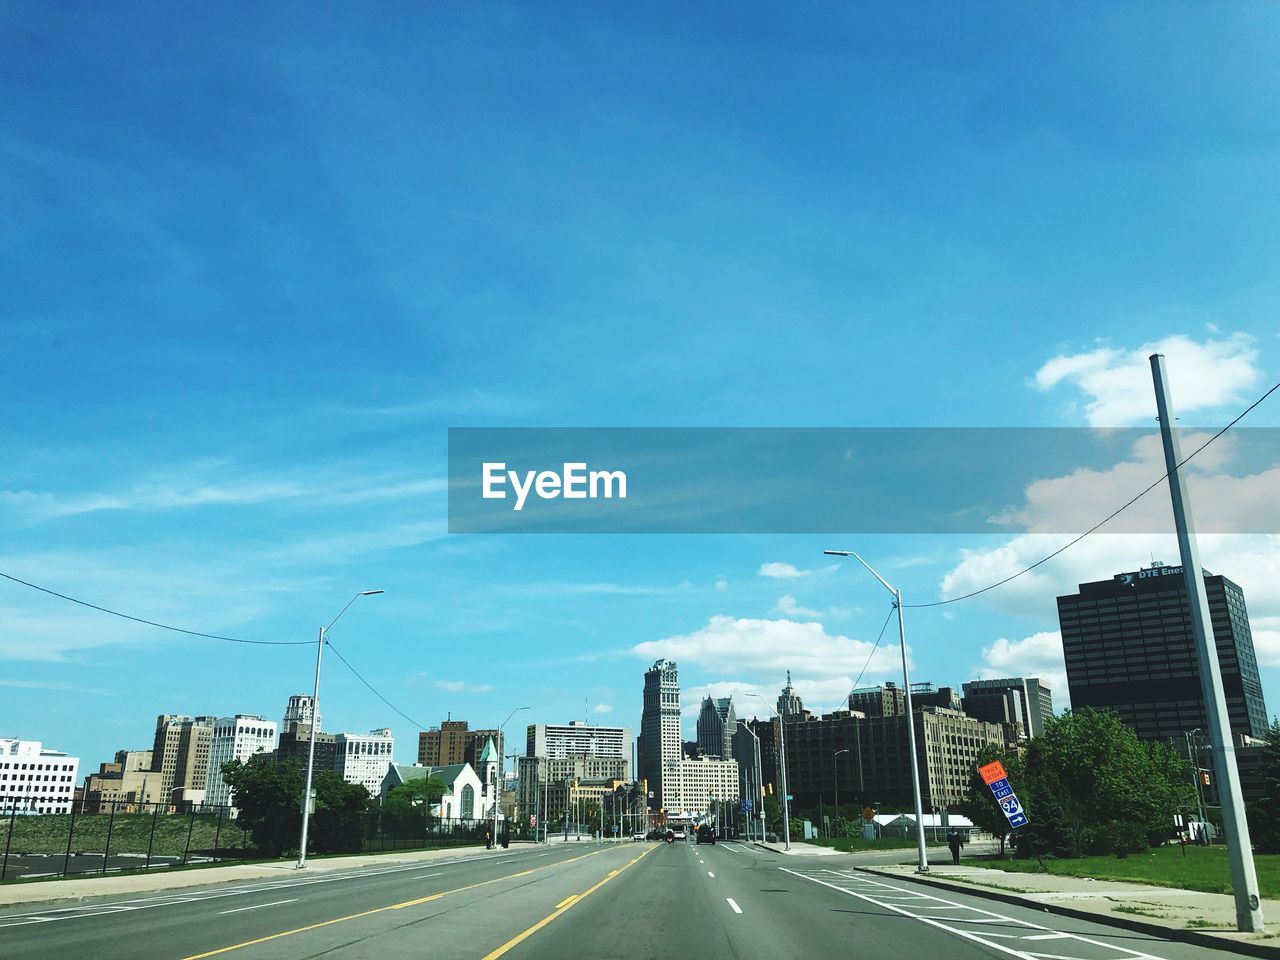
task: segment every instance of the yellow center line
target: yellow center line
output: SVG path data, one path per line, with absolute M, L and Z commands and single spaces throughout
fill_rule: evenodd
M 652 852 L 656 847 L 651 846 L 642 853 L 617 870 L 612 871 L 594 885 L 581 894 L 563 900 L 552 913 L 485 956 L 482 960 L 497 960 L 520 943 L 549 924 L 577 904 L 581 902 L 616 876 Z
M 368 916 L 430 902 L 454 894 L 486 886 L 506 880 L 525 876 L 544 870 L 574 862 L 604 852 L 610 848 L 600 850 L 515 873 L 471 884 L 425 897 L 379 907 L 335 918 L 261 937 L 187 957 L 182 960 L 200 960 L 289 936 Z

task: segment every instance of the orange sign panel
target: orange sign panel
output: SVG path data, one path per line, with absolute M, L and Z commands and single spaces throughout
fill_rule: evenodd
M 1004 767 L 1000 761 L 994 761 L 978 768 L 978 771 L 987 785 L 1002 779 L 1007 779 L 1007 774 Z

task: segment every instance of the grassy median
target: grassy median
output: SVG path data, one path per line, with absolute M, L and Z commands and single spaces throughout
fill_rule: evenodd
M 1184 849 L 1173 845 L 1153 849 L 1121 859 L 1113 856 L 1096 856 L 1073 859 L 1047 859 L 1042 862 L 1034 860 L 1014 860 L 998 858 L 964 857 L 963 864 L 1014 872 L 1033 874 L 1041 873 L 1150 884 L 1213 893 L 1231 893 L 1231 888 L 1226 848 L 1189 846 Z M 1265 898 L 1280 899 L 1280 855 L 1257 854 L 1254 858 L 1261 896 Z
M 819 846 L 830 847 L 842 852 L 857 852 L 898 849 L 915 849 L 917 845 L 916 837 L 886 837 L 874 840 L 866 840 L 860 837 L 837 837 L 835 838 L 818 838 L 802 842 Z M 793 835 L 793 840 L 799 839 Z

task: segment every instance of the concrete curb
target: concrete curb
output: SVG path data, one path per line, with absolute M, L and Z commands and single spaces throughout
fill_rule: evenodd
M 153 873 L 102 874 L 90 873 L 49 880 L 39 879 L 6 883 L 0 887 L 0 911 L 56 903 L 77 902 L 104 897 L 128 896 L 145 897 L 227 882 L 254 883 L 294 874 L 295 869 L 291 862 L 282 860 L 247 864 L 231 862 L 191 869 L 182 869 Z M 463 847 L 397 851 L 373 855 L 365 854 L 308 859 L 309 868 L 318 874 L 417 860 L 446 859 L 455 856 L 500 856 L 480 845 Z M 19 898 L 9 892 L 19 890 L 32 895 Z M 105 887 L 109 885 L 117 889 L 90 891 L 91 886 Z M 230 876 L 226 871 L 235 871 L 242 875 Z
M 947 891 L 972 894 L 1012 905 L 1121 928 L 1161 938 L 1272 960 L 1280 957 L 1280 939 L 1273 944 L 1217 937 L 1197 930 L 1163 926 L 1124 915 L 1102 914 L 1073 908 L 1054 903 L 1047 903 L 986 887 L 972 886 L 922 877 L 918 875 L 906 875 L 860 866 L 855 869 L 888 879 L 901 880 Z

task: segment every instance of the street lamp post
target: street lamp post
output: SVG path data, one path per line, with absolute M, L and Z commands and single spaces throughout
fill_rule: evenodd
M 783 803 L 784 849 L 790 852 L 791 848 L 789 825 L 789 800 L 786 761 L 786 747 L 785 722 L 782 716 L 761 697 L 756 693 L 749 694 L 760 700 L 779 719 L 780 737 L 780 774 Z
M 836 808 L 836 815 L 838 818 L 838 757 L 842 754 L 847 754 L 851 752 L 848 748 L 833 752 L 833 772 L 834 802 L 833 806 Z
M 866 568 L 894 597 L 899 629 L 909 750 L 911 755 L 910 766 L 917 826 L 917 839 L 918 857 L 917 872 L 926 873 L 929 869 L 923 820 L 923 807 L 919 773 L 919 754 L 917 753 L 911 687 L 905 641 L 905 628 L 901 592 L 887 583 L 869 564 L 853 551 L 823 550 L 824 554 L 833 556 L 852 557 Z
M 319 716 L 319 695 L 322 655 L 326 634 L 358 598 L 368 596 L 383 594 L 383 589 L 361 591 L 355 595 L 328 625 L 320 629 L 317 642 L 312 706 L 306 777 L 302 806 L 302 819 L 300 839 L 299 859 L 296 868 L 303 870 L 306 866 L 306 860 L 314 769 L 314 758 Z
M 492 789 L 493 815 L 492 819 L 493 825 L 491 836 L 493 845 L 496 849 L 498 842 L 498 815 L 501 792 L 501 784 L 504 777 L 505 759 L 503 752 L 499 748 L 498 753 L 498 765 L 495 782 Z M 505 726 L 517 712 L 530 709 L 529 705 L 514 708 L 498 728 L 499 742 L 504 742 L 503 733 Z
M 1198 814 L 1201 825 L 1199 829 L 1203 832 L 1205 819 L 1203 805 L 1198 759 L 1198 749 L 1193 756 L 1192 742 L 1195 735 L 1202 732 L 1199 727 L 1183 734 L 1186 740 L 1188 758 L 1192 769 L 1193 785 L 1196 794 Z

